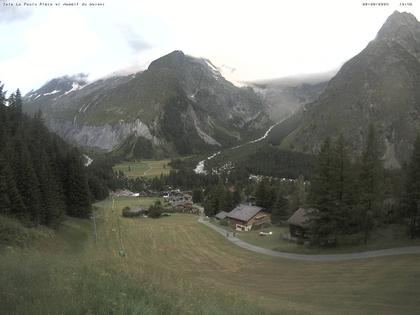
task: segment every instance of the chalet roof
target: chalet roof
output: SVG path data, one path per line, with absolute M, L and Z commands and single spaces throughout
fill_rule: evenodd
M 224 211 L 222 211 L 218 213 L 215 215 L 216 218 L 221 220 L 225 219 L 228 213 Z
M 308 219 L 308 215 L 310 212 L 315 210 L 316 209 L 308 208 L 299 208 L 299 209 L 295 211 L 293 215 L 287 220 L 287 223 L 305 228 L 307 228 L 309 224 Z
M 249 220 L 262 210 L 262 208 L 257 206 L 252 206 L 241 204 L 227 214 L 228 219 L 229 218 L 234 219 L 245 222 L 249 221 Z

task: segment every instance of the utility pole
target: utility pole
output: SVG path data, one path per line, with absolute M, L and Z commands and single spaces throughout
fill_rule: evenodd
M 117 216 L 117 220 L 118 236 L 119 240 L 120 248 L 118 253 L 120 257 L 125 257 L 126 255 L 123 244 L 122 239 L 122 235 L 120 225 L 120 219 L 118 215 Z M 113 197 L 112 208 L 112 212 L 113 214 L 116 213 L 115 208 L 115 200 Z

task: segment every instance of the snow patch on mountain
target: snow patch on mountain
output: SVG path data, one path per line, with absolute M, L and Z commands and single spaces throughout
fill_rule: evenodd
M 77 90 L 81 90 L 82 88 L 86 86 L 87 85 L 81 85 L 77 82 L 73 82 L 72 84 L 72 88 L 68 91 L 63 94 L 66 95 L 72 92 Z
M 44 93 L 43 96 L 46 96 L 55 94 L 61 92 L 60 90 L 55 90 L 53 91 L 48 93 Z

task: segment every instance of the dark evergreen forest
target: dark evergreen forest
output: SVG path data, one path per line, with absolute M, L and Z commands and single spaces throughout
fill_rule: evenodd
M 65 142 L 45 127 L 40 113 L 30 117 L 22 113 L 22 98 L 19 90 L 7 96 L 2 84 L 0 84 L 0 214 L 16 218 L 28 225 L 35 225 L 40 224 L 57 228 L 64 215 L 86 218 L 91 214 L 91 202 L 108 197 L 108 186 L 113 176 L 111 164 L 99 161 L 92 163 L 89 167 L 85 167 L 85 157 L 75 148 Z

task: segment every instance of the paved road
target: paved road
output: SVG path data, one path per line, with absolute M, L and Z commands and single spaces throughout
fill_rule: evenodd
M 304 261 L 322 262 L 337 261 L 344 261 L 389 256 L 412 254 L 420 254 L 420 246 L 404 247 L 370 251 L 356 253 L 336 254 L 316 254 L 314 255 L 289 253 L 276 251 L 256 246 L 243 241 L 236 237 L 231 236 L 227 237 L 227 231 L 207 221 L 201 216 L 198 221 L 214 230 L 222 235 L 231 242 L 243 248 L 254 252 L 282 258 Z

